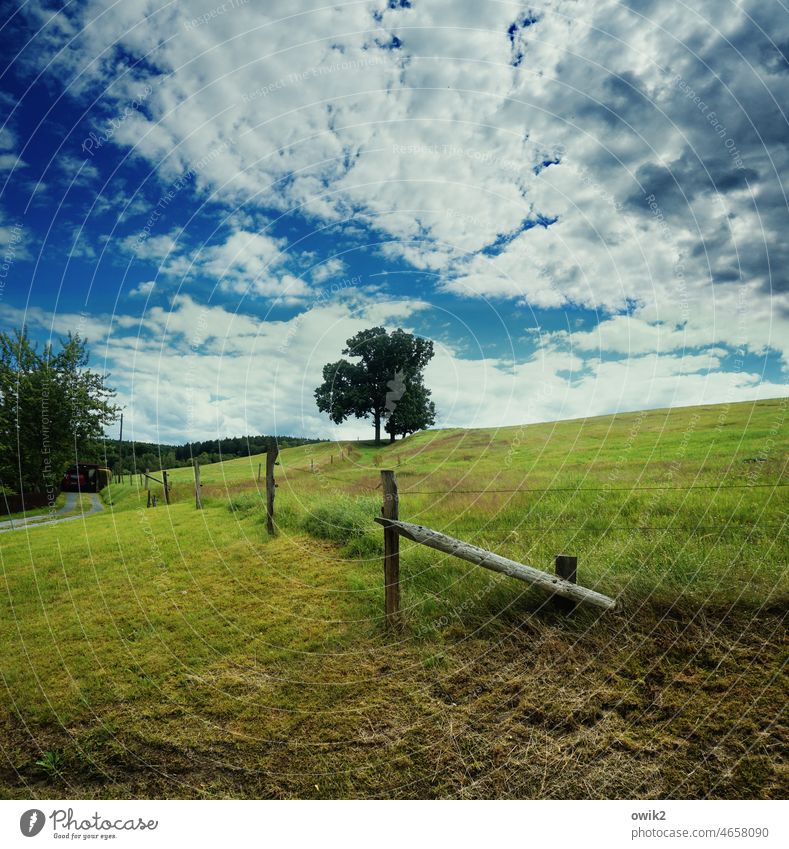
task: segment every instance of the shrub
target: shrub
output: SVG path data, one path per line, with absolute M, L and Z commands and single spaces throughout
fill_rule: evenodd
M 375 499 L 364 497 L 354 498 L 346 496 L 336 496 L 330 501 L 326 501 L 317 505 L 302 520 L 302 528 L 313 536 L 344 544 L 350 544 L 365 537 L 377 528 L 373 521 L 378 509 Z
M 239 516 L 246 516 L 257 510 L 265 510 L 265 499 L 257 492 L 233 493 L 228 502 L 228 509 L 235 514 Z

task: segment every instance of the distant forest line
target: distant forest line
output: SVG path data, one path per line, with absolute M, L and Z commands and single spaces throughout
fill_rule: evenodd
M 195 459 L 202 465 L 264 453 L 275 440 L 281 449 L 302 445 L 319 443 L 327 440 L 290 436 L 253 435 L 247 436 L 190 442 L 178 445 L 125 440 L 121 442 L 108 440 L 96 446 L 93 452 L 94 456 L 81 458 L 86 462 L 92 461 L 104 463 L 115 472 L 120 471 L 121 454 L 124 472 L 154 471 L 191 465 Z

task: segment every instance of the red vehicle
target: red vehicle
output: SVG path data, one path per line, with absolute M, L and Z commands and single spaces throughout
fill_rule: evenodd
M 79 463 L 69 468 L 62 479 L 61 487 L 62 491 L 71 492 L 97 492 L 107 486 L 111 478 L 111 471 L 96 464 Z

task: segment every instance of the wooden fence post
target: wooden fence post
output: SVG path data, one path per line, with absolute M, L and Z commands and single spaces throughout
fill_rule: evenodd
M 399 562 L 399 535 L 396 529 L 389 527 L 384 527 L 384 568 L 385 590 L 385 609 L 386 623 L 389 628 L 399 628 L 401 624 L 400 609 Z M 391 470 L 381 470 L 381 483 L 383 491 L 383 499 L 382 518 L 399 520 L 399 499 L 395 472 Z
M 195 490 L 195 495 L 196 509 L 201 511 L 202 507 L 200 473 L 200 466 L 198 460 L 194 458 L 193 464 L 194 468 Z
M 261 476 L 261 468 L 262 464 L 260 463 L 259 462 L 257 477 L 257 482 L 260 482 Z
M 151 508 L 151 493 L 149 489 L 147 492 L 147 508 Z M 146 478 L 146 482 L 147 484 L 147 480 Z
M 275 442 L 269 445 L 266 455 L 266 502 L 267 530 L 269 534 L 274 534 L 274 505 L 276 482 L 275 483 L 274 467 L 280 450 Z
M 148 469 L 146 467 L 144 474 L 144 486 L 145 490 L 149 490 L 149 488 Z
M 310 471 L 313 472 L 314 470 L 314 462 L 312 458 L 310 461 Z
M 162 472 L 163 478 L 163 492 L 164 496 L 165 504 L 169 506 L 170 502 L 168 482 L 168 477 L 167 472 L 163 470 Z
M 577 557 L 568 555 L 558 554 L 555 559 L 555 574 L 559 577 L 573 584 L 577 584 Z M 565 612 L 572 612 L 577 605 L 570 599 L 554 596 L 554 602 L 557 608 Z

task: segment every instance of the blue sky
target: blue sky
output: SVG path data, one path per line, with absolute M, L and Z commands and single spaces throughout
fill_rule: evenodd
M 443 426 L 495 426 L 662 406 L 735 401 L 786 394 L 789 262 L 786 194 L 789 15 L 777 4 L 703 2 L 690 9 L 667 2 L 620 4 L 441 2 L 292 3 L 279 18 L 272 3 L 125 2 L 25 3 L 4 23 L 0 139 L 0 248 L 4 257 L 1 296 L 5 328 L 26 324 L 39 340 L 77 330 L 90 340 L 93 366 L 109 371 L 135 438 L 169 441 L 272 431 L 338 437 L 368 436 L 369 424 L 355 420 L 336 428 L 316 411 L 312 395 L 324 363 L 337 358 L 347 336 L 369 325 L 399 326 L 435 339 L 437 354 L 427 373 Z

